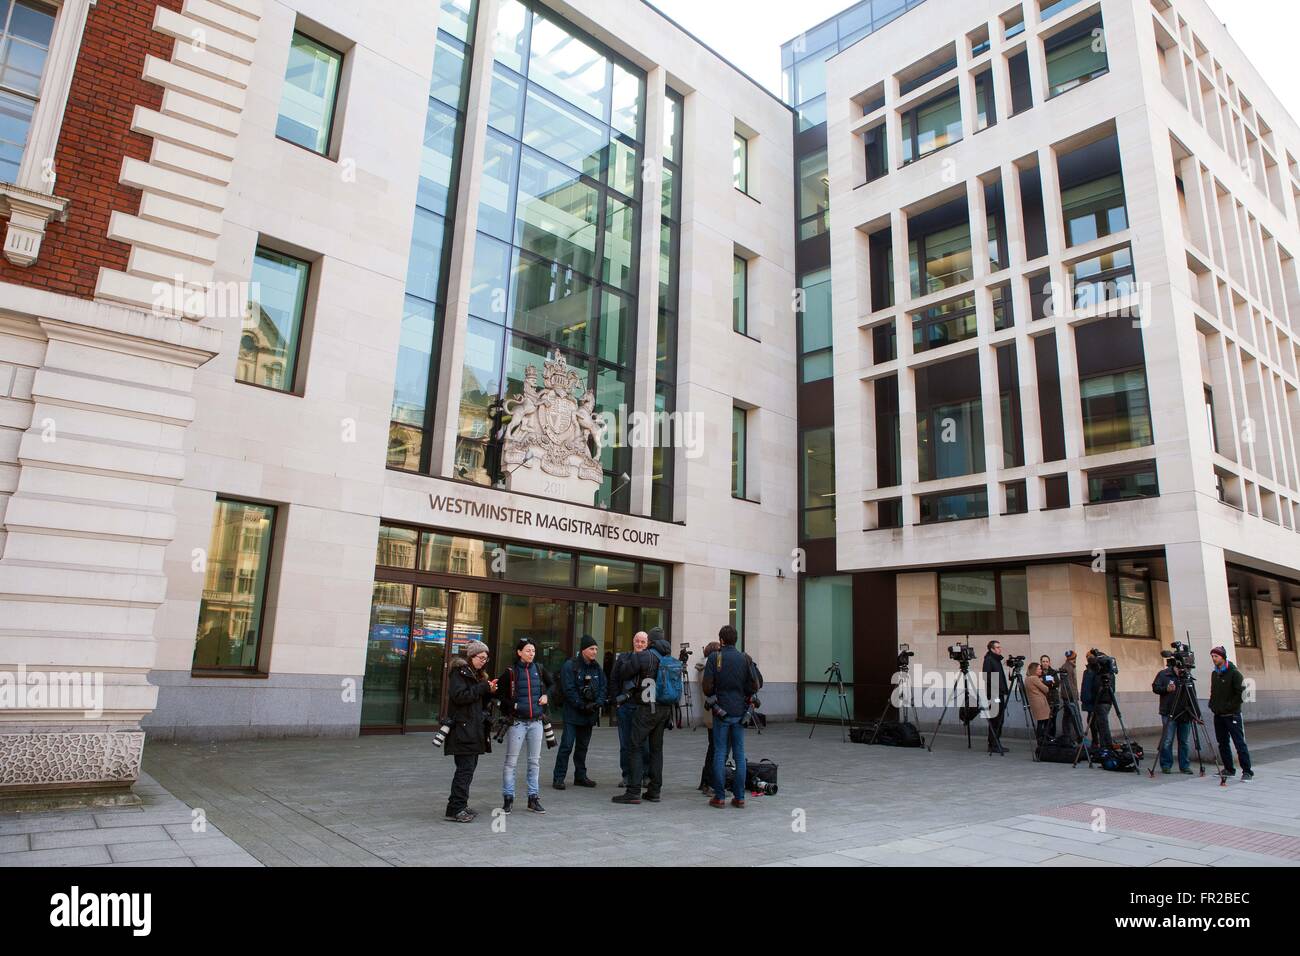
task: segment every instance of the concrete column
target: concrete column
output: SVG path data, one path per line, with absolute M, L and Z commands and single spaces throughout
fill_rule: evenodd
M 1233 643 L 1223 549 L 1195 540 L 1166 544 L 1165 551 L 1168 573 L 1173 632 L 1176 640 L 1187 640 L 1189 634 L 1192 649 L 1208 671 L 1210 647 L 1221 645 L 1235 658 Z

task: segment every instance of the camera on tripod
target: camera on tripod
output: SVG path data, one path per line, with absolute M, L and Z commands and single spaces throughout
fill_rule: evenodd
M 1006 660 L 1006 665 L 1013 670 L 1022 667 L 1026 661 L 1026 657 L 1023 655 L 1009 655 Z
M 1117 676 L 1119 672 L 1118 664 L 1115 658 L 1101 654 L 1096 654 L 1087 666 L 1096 676 Z
M 905 669 L 909 666 L 909 659 L 916 654 L 909 649 L 909 644 L 902 644 L 897 659 L 897 666 L 900 670 Z
M 692 654 L 689 643 L 685 642 L 681 642 L 678 659 L 685 668 Z
M 975 650 L 968 644 L 957 643 L 949 646 L 948 651 L 948 655 L 951 660 L 959 663 L 972 661 L 975 657 Z
M 1170 646 L 1172 651 L 1161 651 L 1161 656 L 1169 662 L 1171 666 L 1177 669 L 1190 671 L 1195 668 L 1195 656 L 1186 642 L 1173 641 Z

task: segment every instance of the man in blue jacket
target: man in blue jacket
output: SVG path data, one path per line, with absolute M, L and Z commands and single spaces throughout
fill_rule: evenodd
M 715 794 L 709 805 L 716 808 L 726 808 L 725 761 L 729 746 L 736 761 L 732 807 L 744 808 L 747 767 L 744 743 L 743 719 L 747 711 L 749 699 L 758 691 L 749 657 L 737 649 L 738 635 L 734 626 L 727 624 L 718 631 L 722 650 L 709 656 L 705 664 L 701 688 L 706 698 L 714 698 L 714 754 L 713 773 Z
M 574 765 L 574 785 L 584 787 L 598 786 L 587 776 L 586 757 L 593 729 L 606 698 L 606 679 L 602 668 L 596 661 L 599 649 L 596 640 L 589 634 L 581 637 L 579 653 L 565 662 L 561 668 L 560 680 L 563 696 L 563 732 L 553 772 L 553 788 L 564 791 L 570 754 L 572 753 Z

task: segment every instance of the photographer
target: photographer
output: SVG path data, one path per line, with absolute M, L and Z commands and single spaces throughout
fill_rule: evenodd
M 712 708 L 706 705 L 702 709 L 702 722 L 707 730 L 708 745 L 704 762 L 701 772 L 701 779 L 698 789 L 704 793 L 710 793 L 712 788 L 714 749 L 714 717 Z M 701 693 L 703 686 L 703 671 L 706 663 L 710 656 L 716 654 L 721 648 L 721 644 L 717 640 L 707 644 L 703 651 L 703 659 L 695 666 L 700 673 Z
M 1152 691 L 1159 696 L 1159 711 L 1162 721 L 1162 735 L 1159 747 L 1159 761 L 1163 774 L 1172 773 L 1174 736 L 1176 731 L 1178 743 L 1178 761 L 1180 773 L 1191 775 L 1191 740 L 1192 715 L 1179 690 L 1180 673 L 1171 659 L 1168 665 L 1157 674 L 1152 683 Z
M 732 752 L 737 767 L 733 780 L 733 808 L 745 807 L 745 789 L 747 774 L 743 720 L 749 707 L 749 700 L 758 690 L 754 667 L 748 656 L 737 649 L 738 635 L 734 626 L 726 624 L 719 631 L 720 649 L 707 658 L 701 688 L 707 703 L 711 697 L 714 720 L 713 777 L 714 797 L 710 802 L 711 807 L 722 808 L 726 806 L 725 765 L 728 748 Z
M 1049 732 L 1051 713 L 1049 702 L 1050 688 L 1041 676 L 1041 663 L 1028 663 L 1024 681 L 1031 715 L 1036 725 L 1036 739 L 1040 743 L 1054 735 Z
M 673 711 L 672 704 L 656 704 L 653 686 L 657 678 L 661 658 L 671 657 L 671 647 L 664 638 L 662 629 L 655 627 L 647 636 L 649 643 L 646 649 L 623 655 L 615 664 L 614 673 L 615 682 L 631 688 L 628 701 L 634 709 L 628 746 L 628 767 L 625 792 L 612 798 L 612 802 L 622 804 L 640 804 L 643 798 L 650 802 L 659 802 L 663 779 L 663 736 Z M 642 795 L 641 786 L 645 767 L 643 751 L 649 745 L 649 781 Z
M 1092 648 L 1087 655 L 1087 668 L 1083 677 L 1081 694 L 1083 711 L 1089 714 L 1089 724 L 1092 746 L 1113 749 L 1114 745 L 1109 723 L 1109 715 L 1113 702 L 1113 688 L 1109 688 L 1099 672 L 1099 661 L 1112 661 L 1097 648 Z
M 594 725 L 606 697 L 606 682 L 604 672 L 596 661 L 599 646 L 593 636 L 584 634 L 581 639 L 579 653 L 564 662 L 560 674 L 560 687 L 563 704 L 563 731 L 553 772 L 553 788 L 564 791 L 570 754 L 574 755 L 574 786 L 591 787 L 598 785 L 587 776 L 586 757 Z
M 1058 680 L 1062 714 L 1061 727 L 1062 734 L 1068 734 L 1075 742 L 1084 736 L 1084 727 L 1079 708 L 1080 697 L 1077 673 L 1077 656 L 1075 650 L 1071 649 L 1065 652 L 1065 660 L 1058 674 Z
M 630 655 L 626 653 L 617 655 L 611 668 L 608 681 L 619 737 L 620 787 L 627 788 L 630 777 L 630 744 L 633 733 L 633 722 L 636 712 L 636 702 L 634 697 L 638 690 L 634 678 L 620 676 L 620 663 L 629 656 L 645 652 L 649 645 L 649 637 L 645 631 L 639 631 L 634 634 L 632 641 L 633 650 Z M 642 768 L 648 774 L 649 762 L 649 747 L 648 742 L 642 747 Z M 644 779 L 640 782 L 643 786 L 649 781 Z
M 462 823 L 470 823 L 478 814 L 468 808 L 469 791 L 479 755 L 490 752 L 486 711 L 491 697 L 497 692 L 498 681 L 487 678 L 485 670 L 489 655 L 487 645 L 473 640 L 465 647 L 465 657 L 451 661 L 448 688 L 449 712 L 447 719 L 450 729 L 444 743 L 444 753 L 454 758 L 456 768 L 445 815 L 447 819 Z
M 502 714 L 512 720 L 507 735 L 507 751 L 503 771 L 503 811 L 510 814 L 514 800 L 517 762 L 525 743 L 528 747 L 527 764 L 528 809 L 539 814 L 546 813 L 539 800 L 541 750 L 543 739 L 543 722 L 549 689 L 553 682 L 551 675 L 535 661 L 537 647 L 531 638 L 525 637 L 516 642 L 516 661 L 499 676 L 497 694 Z
M 1051 657 L 1045 654 L 1040 656 L 1040 670 L 1039 675 L 1048 688 L 1048 702 L 1050 710 L 1048 733 L 1048 739 L 1054 738 L 1057 733 L 1057 718 L 1061 705 L 1061 699 L 1059 686 L 1060 680 L 1059 672 L 1051 667 Z
M 982 670 L 990 704 L 997 702 L 996 714 L 990 717 L 988 723 L 988 752 L 1007 754 L 1009 750 L 1001 745 L 1002 730 L 1008 701 L 1009 684 L 1002 663 L 1003 659 L 1001 643 L 995 639 L 988 642 L 986 654 L 983 659 Z
M 1242 781 L 1254 779 L 1250 758 L 1244 736 L 1244 727 L 1241 712 L 1244 693 L 1244 677 L 1232 662 L 1228 660 L 1225 648 L 1217 645 L 1211 651 L 1211 657 L 1214 667 L 1211 678 L 1210 708 L 1214 715 L 1215 735 L 1218 741 L 1225 776 L 1234 776 L 1235 772 L 1229 740 L 1235 745 L 1242 768 Z

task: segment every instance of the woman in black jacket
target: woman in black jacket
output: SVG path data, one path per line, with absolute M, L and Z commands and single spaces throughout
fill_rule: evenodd
M 446 811 L 446 819 L 462 823 L 471 822 L 477 814 L 468 808 L 468 794 L 479 756 L 490 751 L 486 710 L 497 689 L 497 681 L 488 677 L 485 670 L 489 655 L 487 645 L 472 640 L 466 647 L 465 658 L 457 658 L 451 662 L 448 693 L 449 709 L 447 720 L 450 728 L 444 746 L 445 753 L 454 757 L 456 767 Z

